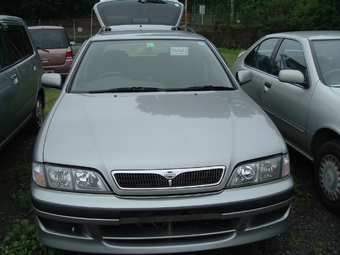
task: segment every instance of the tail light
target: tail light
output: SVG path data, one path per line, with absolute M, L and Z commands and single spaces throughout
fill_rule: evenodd
M 66 54 L 66 59 L 73 59 L 73 52 L 71 48 L 68 48 Z

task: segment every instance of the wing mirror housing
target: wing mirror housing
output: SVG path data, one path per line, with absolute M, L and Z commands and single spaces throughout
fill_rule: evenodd
M 305 78 L 302 72 L 298 70 L 294 70 L 291 69 L 287 70 L 281 70 L 278 75 L 278 77 L 279 81 L 288 83 L 299 84 L 306 86 Z
M 236 78 L 238 82 L 239 82 L 241 86 L 242 85 L 251 81 L 253 77 L 252 72 L 249 70 L 241 70 L 236 73 Z
M 52 88 L 61 89 L 62 87 L 62 78 L 60 74 L 58 73 L 44 73 L 41 78 L 41 83 L 43 86 Z

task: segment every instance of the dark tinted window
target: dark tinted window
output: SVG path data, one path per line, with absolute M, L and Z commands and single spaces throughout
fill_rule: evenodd
M 25 28 L 19 25 L 15 24 L 7 24 L 1 24 L 0 51 L 1 55 L 0 59 L 1 63 L 1 70 L 33 54 L 33 48 L 32 48 L 27 34 Z
M 31 29 L 29 30 L 33 38 L 34 42 L 35 45 L 44 49 L 58 49 L 65 48 L 69 47 L 69 42 L 66 33 L 64 29 Z
M 147 24 L 170 25 L 174 26 L 176 25 L 181 14 L 182 9 L 180 4 L 174 2 L 152 1 L 144 0 L 146 1 L 139 1 L 126 1 L 104 2 L 98 6 L 98 10 L 99 14 L 103 21 L 106 26 L 118 25 L 127 24 Z
M 0 26 L 0 71 L 4 69 L 8 66 L 10 65 L 10 60 L 8 55 L 6 49 L 4 38 L 4 33 L 3 35 L 2 30 Z
M 269 68 L 270 60 L 270 58 L 275 47 L 279 39 L 275 38 L 273 39 L 269 39 L 264 41 L 258 46 L 247 56 L 245 60 L 245 64 L 246 64 L 260 70 L 267 72 Z
M 288 39 L 285 39 L 282 43 L 276 56 L 272 71 L 273 74 L 278 75 L 279 71 L 285 69 L 290 69 L 299 70 L 303 73 L 305 74 L 306 68 L 306 63 L 303 51 L 301 44 L 297 41 Z

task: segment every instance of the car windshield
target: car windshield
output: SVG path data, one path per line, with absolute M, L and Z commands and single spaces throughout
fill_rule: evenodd
M 316 64 L 319 69 L 321 78 L 326 85 L 333 86 L 340 86 L 340 40 L 319 40 L 314 42 L 313 40 L 312 45 L 316 54 L 315 53 L 316 61 L 315 59 Z
M 118 1 L 102 2 L 97 5 L 98 10 L 98 14 L 102 20 L 105 26 L 121 25 L 126 24 L 148 24 L 169 25 L 173 26 L 177 25 L 180 20 L 182 9 L 180 4 L 175 2 L 169 2 L 158 0 L 147 0 L 139 1 Z
M 167 90 L 165 91 L 184 90 L 214 90 L 233 89 L 233 86 L 225 70 L 214 53 L 206 43 L 202 41 L 184 40 L 131 40 L 127 41 L 100 41 L 91 43 L 82 59 L 74 77 L 73 82 L 69 91 L 73 92 L 94 93 L 107 92 L 146 91 Z

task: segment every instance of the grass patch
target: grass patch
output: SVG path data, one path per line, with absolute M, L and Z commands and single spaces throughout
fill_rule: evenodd
M 45 117 L 50 110 L 57 98 L 59 97 L 61 90 L 52 88 L 45 88 L 45 107 L 44 111 Z
M 307 180 L 296 177 L 294 177 L 294 184 L 295 196 L 299 198 L 307 200 L 311 200 L 313 198 L 313 194 L 307 190 L 311 190 L 307 188 L 312 185 L 310 184 L 311 183 Z
M 295 233 L 294 233 L 290 231 L 291 238 L 289 240 L 289 244 L 293 247 L 299 247 L 303 241 L 303 240 L 299 234 Z
M 233 64 L 236 58 L 240 52 L 244 51 L 244 49 L 233 49 L 219 48 L 219 50 L 222 55 L 230 67 Z

